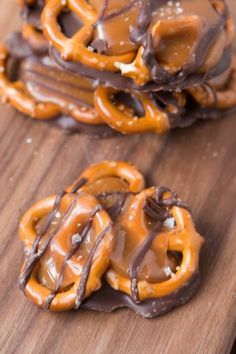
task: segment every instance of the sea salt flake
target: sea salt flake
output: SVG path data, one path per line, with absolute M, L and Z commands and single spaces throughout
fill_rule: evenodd
M 165 227 L 173 229 L 175 226 L 175 220 L 172 216 L 172 218 L 167 218 L 164 222 L 163 224 Z
M 166 275 L 167 276 L 171 276 L 172 272 L 171 268 L 168 266 L 164 268 L 163 269 L 163 270 Z
M 25 144 L 31 144 L 33 140 L 31 139 L 33 138 L 28 137 L 30 138 L 27 138 L 25 142 L 27 143 Z

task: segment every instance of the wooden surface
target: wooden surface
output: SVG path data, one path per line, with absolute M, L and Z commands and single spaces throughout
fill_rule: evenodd
M 200 123 L 190 128 L 176 131 L 162 137 L 150 134 L 101 140 L 96 140 L 80 135 L 68 136 L 62 131 L 43 123 L 37 123 L 17 113 L 12 109 L 1 106 L 0 117 L 0 255 L 0 353 L 159 353 L 163 354 L 202 353 L 229 353 L 235 334 L 235 320 L 236 286 L 235 282 L 236 256 L 236 116 L 214 122 Z M 201 259 L 202 282 L 199 291 L 190 303 L 162 317 L 152 320 L 144 320 L 129 310 L 123 310 L 110 314 L 97 313 L 84 311 L 56 314 L 43 311 L 31 303 L 21 294 L 16 285 L 20 266 L 23 259 L 23 247 L 18 236 L 18 224 L 20 215 L 35 201 L 60 190 L 74 180 L 86 166 L 103 159 L 124 159 L 135 163 L 147 177 L 149 183 L 166 185 L 177 191 L 192 207 L 197 227 L 200 233 L 205 236 L 206 242 Z M 1 40 L 12 29 L 18 27 L 17 12 L 14 0 L 2 1 L 0 3 L 0 28 Z

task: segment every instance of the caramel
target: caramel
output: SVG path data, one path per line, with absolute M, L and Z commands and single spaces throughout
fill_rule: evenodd
M 120 72 L 123 76 L 132 78 L 136 84 L 142 86 L 152 80 L 159 82 L 171 77 L 181 71 L 183 75 L 188 76 L 193 73 L 205 73 L 217 66 L 232 42 L 232 21 L 228 14 L 226 5 L 223 1 L 197 0 L 165 1 L 161 2 L 132 0 L 128 1 L 110 1 L 106 2 L 98 1 L 71 0 L 62 3 L 55 0 L 49 0 L 43 11 L 42 22 L 44 33 L 51 44 L 59 51 L 64 61 L 77 61 L 86 66 L 102 71 Z M 59 14 L 66 9 L 70 9 L 77 15 L 84 25 L 70 38 L 60 31 L 57 21 Z
M 20 224 L 20 235 L 25 245 L 26 258 L 19 277 L 19 285 L 27 297 L 39 306 L 57 311 L 89 306 L 94 309 L 101 304 L 100 296 L 106 296 L 107 290 L 112 296 L 107 300 L 113 302 L 114 290 L 119 296 L 120 292 L 129 296 L 132 307 L 144 308 L 142 302 L 151 299 L 153 308 L 157 309 L 155 300 L 162 297 L 164 302 L 168 297 L 178 293 L 182 294 L 184 288 L 193 292 L 195 288 L 195 279 L 198 273 L 199 254 L 203 239 L 196 232 L 188 206 L 179 199 L 176 194 L 163 187 L 144 189 L 144 178 L 134 166 L 120 161 L 104 161 L 87 168 L 75 182 L 58 195 L 49 197 L 38 202 L 25 213 Z

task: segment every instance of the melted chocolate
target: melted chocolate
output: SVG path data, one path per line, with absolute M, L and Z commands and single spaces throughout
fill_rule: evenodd
M 141 316 L 145 318 L 154 318 L 160 315 L 162 315 L 168 312 L 176 307 L 183 305 L 189 301 L 193 296 L 196 292 L 199 285 L 200 278 L 198 272 L 192 276 L 190 280 L 186 282 L 183 286 L 168 296 L 158 298 L 148 299 L 138 303 L 136 303 L 132 300 L 130 296 L 122 292 L 113 289 L 105 282 L 103 282 L 103 286 L 99 290 L 95 292 L 88 298 L 83 302 L 81 308 L 83 309 L 99 311 L 106 312 L 111 312 L 123 308 L 127 308 L 131 309 Z
M 70 71 L 76 74 L 92 79 L 96 79 L 108 86 L 118 89 L 128 91 L 152 92 L 163 91 L 177 90 L 182 90 L 189 87 L 193 85 L 198 85 L 202 84 L 206 81 L 218 76 L 227 70 L 231 64 L 232 60 L 232 49 L 230 48 L 225 51 L 219 63 L 215 67 L 204 74 L 200 74 L 196 73 L 188 76 L 188 78 L 183 78 L 182 75 L 177 76 L 178 82 L 171 82 L 168 84 L 158 84 L 153 81 L 148 83 L 143 86 L 139 86 L 130 78 L 123 76 L 119 73 L 104 71 L 97 70 L 86 66 L 78 62 L 66 61 L 62 59 L 60 54 L 55 48 L 51 47 L 50 50 L 50 54 L 58 64 L 62 68 L 67 71 Z
M 21 11 L 21 16 L 24 22 L 26 22 L 30 24 L 36 28 L 40 30 L 41 28 L 41 24 L 40 20 L 41 14 L 45 4 L 45 0 L 34 0 L 36 1 L 31 1 L 31 4 L 27 4 L 27 1 L 25 1 L 25 3 Z

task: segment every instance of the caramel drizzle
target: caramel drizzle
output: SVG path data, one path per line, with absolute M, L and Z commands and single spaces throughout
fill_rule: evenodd
M 129 274 L 131 281 L 131 294 L 132 300 L 136 303 L 140 302 L 138 287 L 138 270 L 141 263 L 155 238 L 161 230 L 163 224 L 166 219 L 172 217 L 168 209 L 177 206 L 189 210 L 189 206 L 177 198 L 177 195 L 174 191 L 172 194 L 169 188 L 163 187 L 159 187 L 156 191 L 155 199 L 153 198 L 147 198 L 146 203 L 144 207 L 144 212 L 156 222 L 154 227 L 149 234 L 144 240 L 138 247 L 133 257 L 129 266 Z M 164 193 L 171 193 L 171 196 L 168 198 L 164 199 Z

